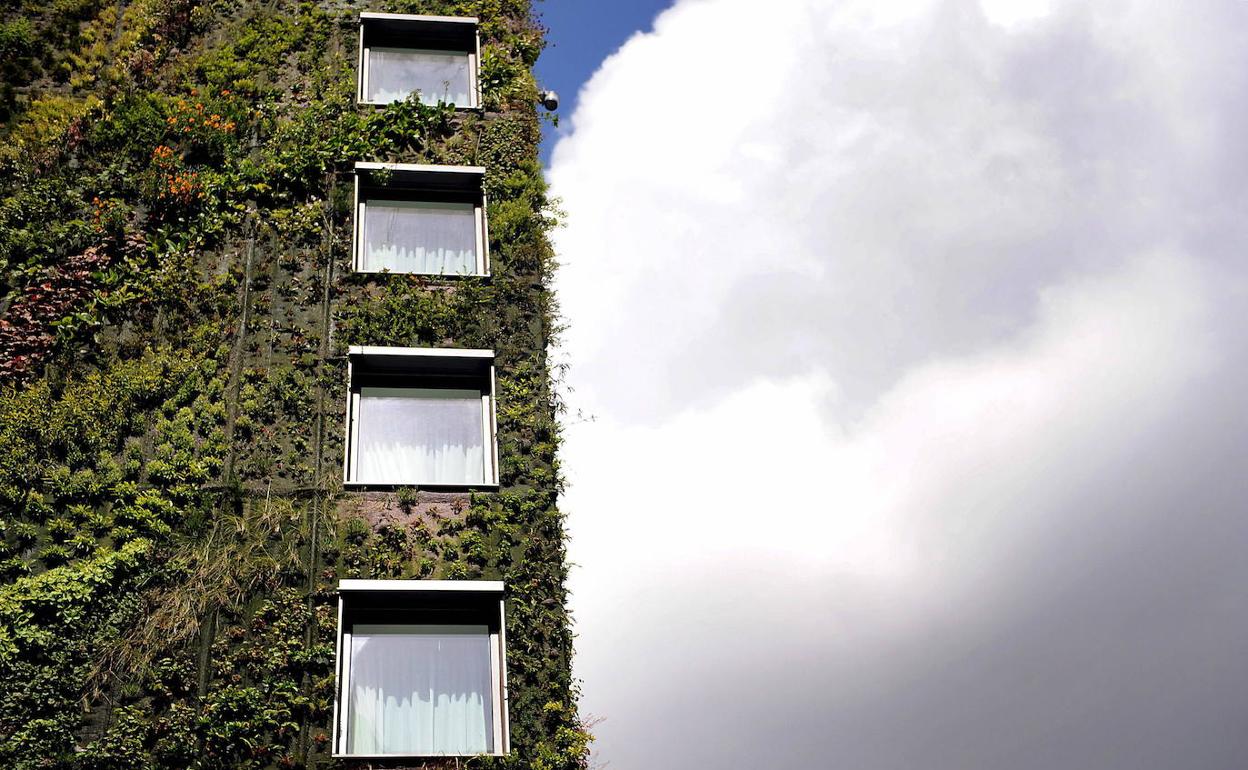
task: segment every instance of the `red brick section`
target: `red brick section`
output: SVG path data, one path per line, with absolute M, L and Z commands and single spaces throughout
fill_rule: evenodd
M 413 495 L 414 500 L 405 505 L 401 503 L 397 494 L 382 492 L 366 492 L 356 493 L 340 502 L 338 508 L 344 519 L 356 516 L 363 517 L 376 529 L 386 525 L 397 526 L 412 526 L 418 524 L 432 525 L 442 520 L 463 517 L 471 502 L 471 494 L 462 492 L 435 492 L 421 491 Z

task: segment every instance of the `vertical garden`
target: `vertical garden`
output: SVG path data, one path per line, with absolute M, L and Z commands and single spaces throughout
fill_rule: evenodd
M 376 4 L 233 0 L 0 0 L 0 646 L 0 768 L 297 768 L 362 766 L 359 760 L 332 759 L 338 581 L 352 579 L 504 580 L 510 752 L 502 756 L 425 761 L 421 765 L 559 769 L 585 766 L 587 737 L 577 716 L 564 582 L 567 568 L 559 489 L 557 408 L 547 347 L 556 329 L 548 229 L 554 225 L 537 157 L 537 90 L 530 70 L 544 43 L 527 0 L 385 0 Z M 494 350 L 498 489 L 482 491 L 343 488 L 349 351 L 353 345 Z M 361 161 L 483 167 L 491 277 L 484 280 L 353 272 L 354 165 Z M 361 11 L 479 17 L 481 110 L 404 100 L 381 108 L 356 104 L 356 72 Z

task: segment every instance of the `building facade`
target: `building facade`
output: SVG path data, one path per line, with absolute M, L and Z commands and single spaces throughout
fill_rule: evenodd
M 0 264 L 5 269 L 0 335 L 0 766 L 18 768 L 585 767 L 588 737 L 577 715 L 565 587 L 567 567 L 559 491 L 557 401 L 546 351 L 556 330 L 548 231 L 553 223 L 537 156 L 540 125 L 532 66 L 544 42 L 527 0 L 410 0 L 378 4 L 163 0 L 9 4 L 1 10 Z

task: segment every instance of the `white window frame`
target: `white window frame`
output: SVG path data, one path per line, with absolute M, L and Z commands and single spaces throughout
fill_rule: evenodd
M 490 274 L 487 203 L 484 187 L 485 167 L 366 162 L 355 162 L 352 267 L 354 272 L 369 274 L 389 273 L 421 275 L 447 279 L 471 277 L 488 278 Z M 367 203 L 369 199 L 386 200 L 385 193 L 386 189 L 392 189 L 407 199 L 425 202 L 438 202 L 438 192 L 452 191 L 474 196 L 476 251 L 476 268 L 474 273 L 428 273 L 364 270 L 364 230 Z M 372 178 L 376 171 L 390 175 L 389 185 L 362 184 L 362 179 Z M 428 196 L 427 200 L 422 199 L 421 194 Z
M 359 43 L 357 63 L 357 104 L 384 106 L 391 102 L 376 102 L 367 99 L 369 81 L 370 55 L 369 30 L 380 29 L 401 30 L 401 34 L 409 36 L 413 41 L 411 46 L 395 45 L 393 41 L 378 47 L 391 48 L 406 48 L 414 51 L 431 50 L 427 43 L 423 43 L 430 31 L 436 29 L 448 30 L 463 29 L 459 36 L 466 41 L 465 45 L 434 49 L 448 52 L 468 54 L 470 87 L 469 93 L 470 105 L 455 105 L 457 110 L 479 110 L 481 103 L 481 94 L 479 70 L 480 58 L 480 42 L 477 17 L 460 17 L 362 12 L 359 18 Z
M 496 381 L 493 350 L 479 349 L 416 348 L 371 346 L 350 346 L 348 357 L 348 380 L 346 430 L 343 473 L 344 486 L 360 488 L 386 488 L 409 487 L 456 490 L 463 489 L 498 489 L 498 472 Z M 358 466 L 360 393 L 356 383 L 356 365 L 370 360 L 385 359 L 401 360 L 400 367 L 414 375 L 437 373 L 440 363 L 453 362 L 462 367 L 478 368 L 488 387 L 488 392 L 482 390 L 483 483 L 458 484 L 412 479 L 399 479 L 380 481 L 358 481 L 353 477 Z
M 335 671 L 338 683 L 333 710 L 333 729 L 332 756 L 336 758 L 418 758 L 426 756 L 479 756 L 472 755 L 351 754 L 347 752 L 347 735 L 350 677 L 351 626 L 346 621 L 352 596 L 393 597 L 393 605 L 400 606 L 405 598 L 414 599 L 422 595 L 439 594 L 449 599 L 457 595 L 475 598 L 477 604 L 488 604 L 492 608 L 496 600 L 497 618 L 490 618 L 490 653 L 493 730 L 492 756 L 503 756 L 510 752 L 506 648 L 505 584 L 501 581 L 459 580 L 388 580 L 344 579 L 339 581 L 338 615 L 336 640 Z M 422 624 L 406 622 L 398 625 L 444 625 L 439 623 Z

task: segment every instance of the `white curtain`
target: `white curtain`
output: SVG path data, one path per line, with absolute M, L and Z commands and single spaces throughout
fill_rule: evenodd
M 368 101 L 384 103 L 402 100 L 414 92 L 419 92 L 421 103 L 433 105 L 443 101 L 461 107 L 475 106 L 470 101 L 470 74 L 469 55 L 464 53 L 414 49 L 370 47 L 368 51 Z
M 473 390 L 365 387 L 360 390 L 357 430 L 358 450 L 354 481 L 365 483 L 479 484 L 484 482 L 484 438 L 482 393 Z
M 493 730 L 489 635 L 486 626 L 356 626 L 351 639 L 348 752 L 353 754 L 452 755 L 473 755 L 493 751 Z
M 384 269 L 399 273 L 467 274 L 477 272 L 477 239 L 475 206 L 470 203 L 450 203 L 374 200 L 365 202 L 362 266 L 363 271 L 379 272 Z

